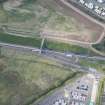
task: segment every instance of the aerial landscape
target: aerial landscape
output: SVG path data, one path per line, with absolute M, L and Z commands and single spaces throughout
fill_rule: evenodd
M 0 0 L 0 105 L 105 105 L 105 0 Z

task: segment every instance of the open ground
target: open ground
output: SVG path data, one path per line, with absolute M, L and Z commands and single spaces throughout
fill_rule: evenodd
M 22 105 L 26 105 L 33 100 L 35 101 L 38 97 L 47 92 L 51 90 L 49 89 L 53 89 L 60 85 L 60 84 L 68 78 L 72 78 L 72 74 L 74 77 L 75 71 L 74 73 L 71 69 L 67 69 L 65 68 L 60 64 L 53 60 L 45 58 L 45 57 L 35 54 L 28 52 L 23 52 L 19 50 L 14 50 L 16 49 L 2 47 L 1 50 L 0 65 L 0 105 L 15 105 L 19 104 Z
M 88 44 L 91 43 L 89 44 L 95 43 L 99 43 L 101 41 L 105 34 L 104 33 L 104 25 L 99 22 L 96 21 L 87 15 L 86 15 L 80 11 L 78 10 L 70 4 L 66 2 L 65 4 L 64 0 L 43 0 L 43 4 L 41 1 L 42 5 L 49 7 L 49 6 L 55 9 L 55 10 L 60 12 L 67 16 L 71 17 L 75 17 L 74 18 L 78 24 L 80 28 L 82 25 L 83 26 L 86 28 L 81 27 L 83 28 L 83 29 L 87 28 L 86 29 L 90 30 L 87 32 L 88 31 L 84 30 L 85 32 L 85 34 L 83 33 L 82 32 L 80 36 L 78 32 L 78 35 L 77 33 L 73 34 L 75 33 L 71 33 L 71 37 L 69 36 L 69 37 L 67 36 L 70 35 L 70 33 L 67 33 L 65 34 L 62 32 L 60 32 L 59 39 L 66 39 L 63 37 L 62 38 L 62 34 L 63 36 L 66 35 L 64 36 L 68 38 L 65 38 L 69 40 L 77 40 L 74 42 L 78 41 L 85 42 L 83 43 L 87 42 Z M 49 31 L 45 31 L 45 35 L 47 32 L 47 37 L 49 34 L 49 37 L 53 38 L 53 36 L 50 36 L 50 33 L 58 36 L 58 33 Z M 90 31 L 90 34 L 89 32 Z M 60 36 L 61 35 L 61 38 Z M 55 39 L 55 36 L 54 37 Z
M 67 42 L 72 41 L 76 43 L 77 42 L 88 43 L 88 44 L 92 43 L 96 43 L 97 41 L 101 41 L 102 37 L 104 33 L 104 28 L 99 24 L 98 24 L 90 19 L 87 18 L 76 11 L 70 7 L 69 7 L 63 3 L 59 0 L 37 0 L 37 1 L 29 3 L 27 3 L 19 8 L 15 9 L 15 11 L 13 11 L 5 12 L 2 7 L 0 9 L 2 13 L 0 17 L 1 17 L 1 26 L 5 24 L 8 28 L 8 30 L 6 31 L 16 33 L 20 32 L 19 35 L 22 32 L 27 32 L 23 35 L 27 35 L 31 37 L 43 35 L 44 34 L 47 38 L 56 39 L 63 40 Z M 6 16 L 5 17 L 5 18 L 2 17 Z

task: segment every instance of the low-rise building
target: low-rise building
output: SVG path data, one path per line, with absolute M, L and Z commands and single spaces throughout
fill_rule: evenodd
M 97 2 L 101 3 L 105 2 L 105 0 L 97 0 Z

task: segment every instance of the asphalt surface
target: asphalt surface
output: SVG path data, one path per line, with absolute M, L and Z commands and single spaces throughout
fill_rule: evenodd
M 55 60 L 62 64 L 64 66 L 70 68 L 71 67 L 72 68 L 76 68 L 76 70 L 84 72 L 95 73 L 97 73 L 96 70 L 92 70 L 87 67 L 81 66 L 78 64 L 77 59 L 85 57 L 86 58 L 88 57 L 83 55 L 78 55 L 71 53 L 70 52 L 68 57 L 67 54 L 54 51 L 48 50 L 44 49 L 46 50 L 42 50 L 42 52 L 40 49 L 27 46 L 15 45 L 14 44 L 0 43 L 0 46 L 9 47 L 19 50 L 26 51 L 30 51 L 31 52 L 40 54 L 41 51 L 41 54 L 42 55 Z M 93 56 L 95 57 L 90 57 L 88 56 L 89 59 L 94 59 L 92 60 L 100 59 L 98 60 L 102 59 L 100 60 L 105 60 L 105 57 L 97 57 Z
M 93 86 L 93 79 L 86 76 L 83 77 L 79 79 L 74 83 L 73 84 L 67 85 L 61 89 L 60 90 L 56 90 L 52 95 L 47 97 L 42 101 L 37 104 L 40 105 L 55 105 L 54 103 L 62 99 L 65 100 L 66 104 L 67 105 L 77 105 L 75 104 L 71 104 L 74 102 L 81 103 L 81 105 L 89 105 L 91 99 L 91 95 Z M 87 100 L 83 101 L 79 99 L 75 99 L 72 97 L 72 93 L 75 92 L 79 94 L 84 94 L 86 97 L 86 99 Z M 80 87 L 82 85 L 88 86 L 88 90 L 77 89 L 78 85 Z M 57 105 L 63 105 L 65 104 L 55 104 Z M 78 105 L 80 105 L 79 103 Z

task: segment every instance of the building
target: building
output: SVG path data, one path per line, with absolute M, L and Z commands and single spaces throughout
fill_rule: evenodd
M 105 0 L 97 0 L 97 2 L 101 3 L 105 2 Z

